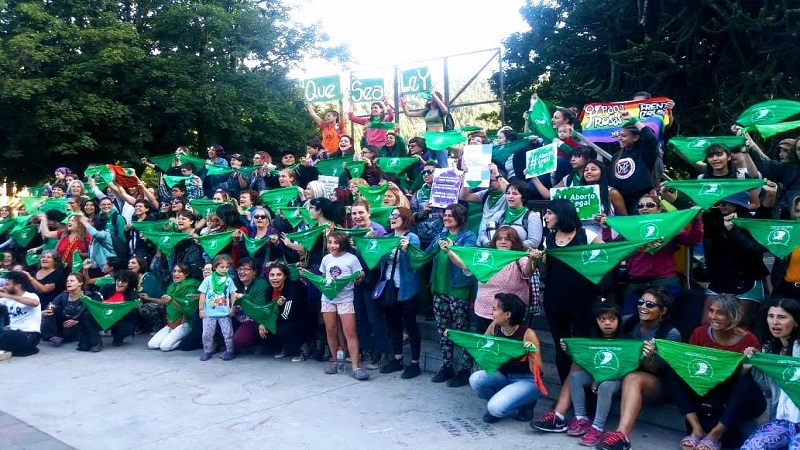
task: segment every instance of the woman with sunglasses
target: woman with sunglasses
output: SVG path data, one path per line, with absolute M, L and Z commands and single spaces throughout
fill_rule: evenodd
M 679 297 L 681 289 L 680 281 L 677 275 L 674 253 L 679 250 L 679 246 L 691 247 L 702 243 L 704 227 L 699 213 L 692 221 L 689 227 L 682 230 L 668 243 L 658 242 L 651 246 L 662 244 L 660 248 L 653 254 L 643 251 L 638 251 L 629 257 L 626 264 L 627 270 L 630 280 L 625 290 L 621 310 L 623 316 L 636 313 L 636 302 L 644 290 L 653 286 L 662 286 L 675 299 Z M 640 197 L 636 207 L 639 215 L 644 215 L 664 213 L 665 209 L 659 196 L 654 193 L 649 193 Z M 600 222 L 604 229 L 604 233 L 607 228 L 604 220 Z
M 631 449 L 630 436 L 644 401 L 657 403 L 664 400 L 666 388 L 664 380 L 664 372 L 673 370 L 656 354 L 654 339 L 681 340 L 680 332 L 672 326 L 669 320 L 669 311 L 673 304 L 673 298 L 662 288 L 650 288 L 644 292 L 637 302 L 637 314 L 623 317 L 621 328 L 623 338 L 640 340 L 644 342 L 643 352 L 638 369 L 625 376 L 622 381 L 620 409 L 620 419 L 616 430 L 606 433 L 596 448 L 601 450 L 624 449 Z
M 131 301 L 135 301 L 138 297 L 137 289 L 139 282 L 139 278 L 137 274 L 129 270 L 123 270 L 115 273 L 115 284 L 103 286 L 99 291 L 104 303 L 121 303 Z M 135 312 L 132 311 L 115 323 L 111 328 L 113 346 L 122 346 L 125 337 L 133 335 L 135 327 Z
M 251 255 L 254 261 L 254 267 L 258 270 L 263 267 L 266 270 L 266 264 L 270 262 L 284 257 L 286 248 L 284 244 L 280 239 L 280 231 L 271 226 L 269 213 L 263 206 L 256 206 L 252 211 L 252 215 L 251 228 L 247 235 L 250 239 L 259 239 L 268 238 L 268 242 Z

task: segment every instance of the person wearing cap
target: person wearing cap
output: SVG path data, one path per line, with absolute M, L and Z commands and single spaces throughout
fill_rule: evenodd
M 246 174 L 239 170 L 235 170 L 228 175 L 227 185 L 227 189 L 231 196 L 231 197 L 235 198 L 239 196 L 239 194 L 243 188 L 242 184 L 247 185 L 247 180 L 248 178 Z M 230 167 L 236 169 L 241 169 L 245 160 L 244 156 L 239 153 L 233 153 L 230 158 Z
M 790 219 L 792 199 L 800 195 L 800 158 L 798 154 L 800 150 L 797 139 L 782 139 L 779 144 L 781 161 L 771 160 L 753 140 L 748 133 L 744 133 L 746 140 L 746 144 L 758 170 L 767 178 L 783 185 L 778 201 L 781 219 Z
M 751 326 L 755 310 L 764 300 L 763 278 L 770 274 L 763 261 L 763 255 L 767 250 L 753 238 L 748 231 L 735 225 L 732 220 L 738 217 L 751 217 L 749 195 L 745 191 L 726 197 L 720 201 L 709 211 L 703 214 L 703 244 L 706 264 L 710 281 L 706 289 L 706 304 L 700 317 L 701 323 L 707 323 L 708 318 L 706 312 L 713 298 L 720 294 L 735 294 L 743 304 L 745 316 L 742 323 L 747 327 Z

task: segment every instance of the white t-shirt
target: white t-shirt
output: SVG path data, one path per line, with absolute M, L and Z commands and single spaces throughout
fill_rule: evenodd
M 5 298 L 0 298 L 0 305 L 6 306 L 9 312 L 10 320 L 10 329 L 28 332 L 40 332 L 41 322 L 41 305 L 37 304 L 35 307 L 29 306 L 12 299 L 3 297 Z M 38 300 L 40 299 L 36 294 L 29 292 L 25 292 L 22 297 Z
M 362 270 L 362 268 L 357 257 L 350 253 L 346 252 L 338 257 L 328 254 L 323 257 L 320 267 L 321 274 L 327 279 L 334 279 L 349 276 Z M 354 301 L 354 283 L 350 282 L 334 299 L 328 299 L 323 293 L 321 301 L 332 303 L 341 303 Z

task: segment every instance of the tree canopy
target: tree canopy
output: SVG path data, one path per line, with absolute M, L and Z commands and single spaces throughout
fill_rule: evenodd
M 800 82 L 796 68 L 800 66 L 800 47 L 795 45 L 800 31 L 800 6 L 796 0 L 706 0 L 699 2 L 672 0 L 530 0 L 520 11 L 532 28 L 530 32 L 512 34 L 506 39 L 505 72 L 506 104 L 514 125 L 521 126 L 521 113 L 527 109 L 530 94 L 537 90 L 541 97 L 565 106 L 578 106 L 595 101 L 629 100 L 637 91 L 647 91 L 656 96 L 668 96 L 677 102 L 676 114 L 681 133 L 685 135 L 725 134 L 734 118 L 749 105 L 772 98 L 797 99 L 800 94 Z
M 323 47 L 326 38 L 312 25 L 302 25 L 290 22 L 290 9 L 280 1 L 226 0 L 74 0 L 68 1 L 0 0 L 0 115 L 0 173 L 20 182 L 41 180 L 44 170 L 66 164 L 78 169 L 88 163 L 136 159 L 147 154 L 168 153 L 178 146 L 201 147 L 221 142 L 229 153 L 237 151 L 300 149 L 314 127 L 304 111 L 298 86 L 286 74 L 308 54 L 347 58 L 345 49 Z

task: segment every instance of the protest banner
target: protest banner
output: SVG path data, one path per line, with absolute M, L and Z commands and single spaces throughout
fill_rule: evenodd
M 464 146 L 462 163 L 467 169 L 465 176 L 465 182 L 472 188 L 488 188 L 491 175 L 488 167 L 491 162 L 493 145 L 489 144 L 483 145 L 468 145 Z
M 434 178 L 431 189 L 431 194 L 429 204 L 434 207 L 444 208 L 451 204 L 458 203 L 462 180 L 461 175 L 462 172 L 454 169 L 446 169 L 436 168 L 434 174 Z
M 431 81 L 430 72 L 428 67 L 419 67 L 417 68 L 409 69 L 401 72 L 401 87 L 400 92 L 405 95 L 412 94 L 426 93 L 430 91 L 432 86 Z
M 342 97 L 339 75 L 333 75 L 331 76 L 315 78 L 305 80 L 303 89 L 305 100 L 310 103 L 320 102 L 339 101 Z
M 589 185 L 587 186 L 574 186 L 550 189 L 550 195 L 551 199 L 563 198 L 569 200 L 575 207 L 581 220 L 591 220 L 597 214 L 601 212 L 599 185 Z
M 617 142 L 620 128 L 625 124 L 620 114 L 624 111 L 630 112 L 633 117 L 637 117 L 643 123 L 654 131 L 657 137 L 661 138 L 663 129 L 669 122 L 666 105 L 669 99 L 665 97 L 658 97 L 644 100 L 637 100 L 622 102 L 604 102 L 592 103 L 584 105 L 580 117 L 580 122 L 583 136 L 594 142 Z
M 350 101 L 357 103 L 365 102 L 367 103 L 384 101 L 383 100 L 386 95 L 384 88 L 384 78 L 376 78 L 364 79 L 352 78 L 350 84 Z
M 540 175 L 552 172 L 556 170 L 558 151 L 558 142 L 553 143 L 534 149 L 528 151 L 526 154 L 525 178 L 528 179 Z

